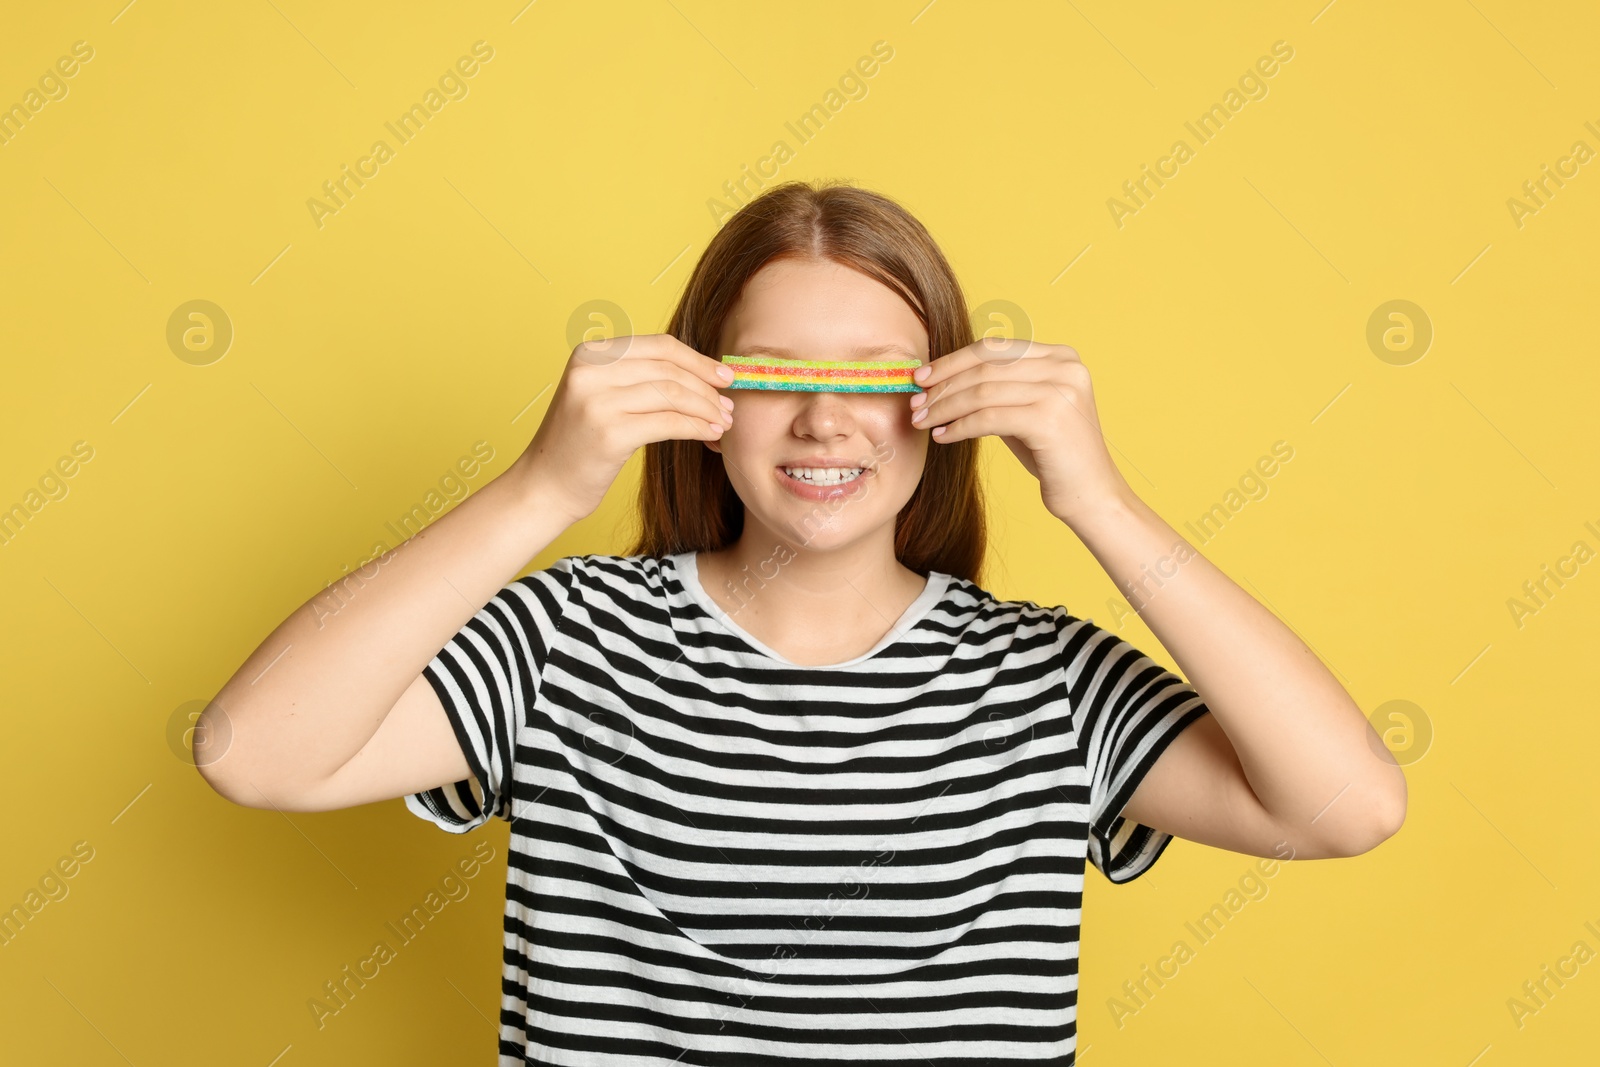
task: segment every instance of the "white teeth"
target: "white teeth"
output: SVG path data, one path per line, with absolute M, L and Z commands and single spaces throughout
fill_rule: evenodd
M 812 468 L 786 467 L 782 470 L 792 477 L 812 484 L 823 485 L 836 485 L 853 480 L 864 472 L 864 468 Z

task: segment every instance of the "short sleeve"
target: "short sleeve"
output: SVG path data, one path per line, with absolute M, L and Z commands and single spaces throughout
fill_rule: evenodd
M 1073 724 L 1086 759 L 1090 788 L 1088 860 L 1114 883 L 1125 883 L 1150 869 L 1170 841 L 1171 834 L 1127 820 L 1120 814 L 1141 781 L 1169 744 L 1187 727 L 1209 711 L 1193 687 L 1122 638 L 1056 608 Z
M 464 833 L 486 823 L 490 817 L 512 820 L 511 789 L 518 733 L 532 704 L 575 579 L 575 557 L 566 557 L 503 587 L 422 670 L 442 704 L 471 771 L 471 778 L 404 797 L 408 810 L 451 833 Z

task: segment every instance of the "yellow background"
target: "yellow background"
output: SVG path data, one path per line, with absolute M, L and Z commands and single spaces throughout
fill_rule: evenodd
M 1590 562 L 1519 629 L 1506 602 L 1600 526 L 1593 425 L 1600 164 L 1591 162 L 1519 227 L 1506 202 L 1600 125 L 1593 7 L 1566 3 L 1001 5 L 952 1 L 774 7 L 689 0 L 620 4 L 322 5 L 303 1 L 111 3 L 12 6 L 0 36 L 0 104 L 18 100 L 81 39 L 95 54 L 0 152 L 5 405 L 0 425 L 0 507 L 19 502 L 78 440 L 95 454 L 0 552 L 6 690 L 0 907 L 15 904 L 80 840 L 95 854 L 0 954 L 0 1024 L 8 1062 L 39 1064 L 493 1063 L 506 825 L 452 837 L 390 804 L 294 816 L 234 807 L 209 790 L 169 740 L 190 702 L 210 698 L 279 620 L 370 552 L 480 439 L 495 453 L 473 489 L 505 469 L 530 437 L 592 300 L 614 302 L 632 332 L 659 332 L 716 223 L 708 203 L 785 139 L 793 152 L 774 180 L 843 177 L 896 198 L 924 221 L 949 255 L 973 303 L 1011 301 L 1035 338 L 1074 345 L 1093 373 L 1105 430 L 1129 483 L 1178 528 L 1207 510 L 1279 439 L 1295 454 L 1203 551 L 1305 637 L 1365 709 L 1411 700 L 1433 740 L 1407 752 L 1411 807 L 1403 831 L 1366 857 L 1288 865 L 1120 1029 L 1106 1004 L 1252 868 L 1252 858 L 1177 841 L 1150 874 L 1123 888 L 1089 875 L 1078 1047 L 1091 1063 L 1566 1065 L 1593 1057 L 1600 962 L 1590 962 L 1519 1028 L 1506 1002 L 1581 941 L 1600 951 L 1600 866 L 1593 844 L 1597 723 L 1589 665 L 1600 606 L 1600 565 Z M 1000 595 L 1064 604 L 1111 627 L 1114 588 L 1000 443 L 988 440 L 997 532 L 986 585 Z M 321 1031 L 306 1003 L 485 839 L 496 859 Z M 319 228 L 306 205 L 480 39 L 495 51 L 454 99 Z M 1367 346 L 1368 317 L 1391 299 L 1423 308 L 1435 335 L 1423 359 L 1392 366 Z M 222 307 L 235 334 L 223 359 L 194 366 L 168 348 L 168 318 L 197 298 Z M 637 457 L 601 510 L 535 559 L 622 549 Z M 1207 145 L 1185 130 L 1281 39 L 1295 54 Z M 806 144 L 786 129 L 881 39 L 894 53 Z M 1119 228 L 1106 203 L 1182 137 L 1195 156 Z M 1137 618 L 1116 631 L 1171 664 Z

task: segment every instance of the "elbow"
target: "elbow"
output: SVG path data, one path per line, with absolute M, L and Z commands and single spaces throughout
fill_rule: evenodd
M 225 773 L 218 763 L 202 763 L 197 760 L 194 765 L 204 782 L 217 794 L 232 803 L 244 807 L 264 807 L 260 797 L 247 785 L 242 776 Z
M 323 811 L 339 805 L 325 803 L 321 792 L 321 782 L 310 783 L 301 775 L 291 774 L 297 768 L 291 759 L 269 757 L 254 746 L 241 742 L 237 713 L 232 717 L 214 700 L 198 717 L 192 729 L 192 763 L 206 784 L 221 797 L 238 806 L 260 810 L 291 811 Z M 289 772 L 279 769 L 288 766 Z
M 215 766 L 208 767 L 197 764 L 197 768 L 206 784 L 221 797 L 238 806 L 255 809 L 290 810 L 304 810 L 282 797 L 275 800 L 262 791 L 258 783 L 248 776 L 240 773 L 223 773 Z
M 228 718 L 214 699 L 206 705 L 189 730 L 189 760 L 201 777 L 212 789 L 230 800 L 234 800 L 221 765 L 231 744 L 231 730 L 227 730 Z
M 197 765 L 199 771 L 202 778 L 211 789 L 220 796 L 234 804 L 247 807 L 254 806 L 250 804 L 248 800 L 238 789 L 236 785 L 223 776 L 213 771 Z
M 1403 778 L 1400 778 L 1398 787 L 1384 792 L 1373 798 L 1367 807 L 1367 817 L 1361 825 L 1359 832 L 1355 832 L 1342 842 L 1337 854 L 1345 857 L 1353 857 L 1370 851 L 1399 832 L 1404 822 L 1407 809 L 1407 795 Z
M 1271 852 L 1260 852 L 1256 855 L 1308 860 L 1350 858 L 1369 852 L 1397 833 L 1403 825 L 1407 803 L 1403 777 L 1391 788 L 1360 790 L 1353 788 L 1341 794 L 1339 818 L 1322 821 L 1320 827 L 1311 827 L 1303 822 L 1279 821 L 1274 832 L 1277 841 Z M 1285 857 L 1281 850 L 1284 845 L 1290 845 L 1290 854 Z M 1318 824 L 1320 817 L 1310 821 Z M 1358 807 L 1357 797 L 1363 798 Z
M 250 777 L 241 766 L 242 756 L 235 748 L 232 721 L 220 704 L 213 699 L 196 719 L 191 730 L 191 761 L 205 783 L 220 796 L 237 805 L 258 808 L 267 807 L 266 798 L 250 783 Z

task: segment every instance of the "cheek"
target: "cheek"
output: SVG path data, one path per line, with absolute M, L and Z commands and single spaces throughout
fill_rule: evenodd
M 723 394 L 731 396 L 735 404 L 732 425 L 721 436 L 725 453 L 736 455 L 742 454 L 753 456 L 776 448 L 783 424 L 781 412 L 777 411 L 767 397 L 751 397 L 753 391 L 735 390 Z
M 892 426 L 896 436 L 907 441 L 923 440 L 928 437 L 931 426 L 914 424 L 911 420 L 916 410 L 909 407 L 909 399 L 901 394 L 898 398 L 900 402 L 896 407 L 893 414 Z
M 929 445 L 929 430 L 915 426 L 910 422 L 911 412 L 909 408 L 902 409 L 898 406 L 875 421 L 870 436 L 880 456 L 896 469 L 898 477 L 908 477 L 914 480 L 919 477 Z

